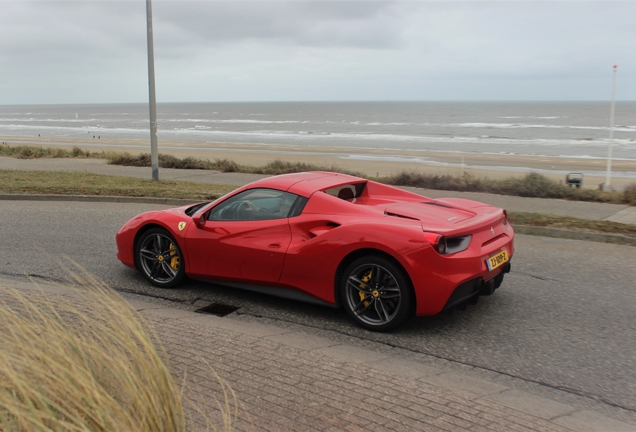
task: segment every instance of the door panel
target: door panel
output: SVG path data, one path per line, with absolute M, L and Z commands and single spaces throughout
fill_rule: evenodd
M 288 218 L 254 221 L 228 221 L 208 220 L 202 228 L 193 226 L 188 230 L 186 238 L 186 246 L 188 250 L 188 260 L 187 264 L 188 273 L 196 277 L 231 279 L 251 282 L 274 283 L 279 281 L 287 249 L 291 241 L 291 237 Z

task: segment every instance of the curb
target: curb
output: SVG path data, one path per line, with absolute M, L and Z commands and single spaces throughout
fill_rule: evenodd
M 130 203 L 166 205 L 180 206 L 198 203 L 206 200 L 197 200 L 166 198 L 144 197 L 101 196 L 89 195 L 67 195 L 45 194 L 0 194 L 0 200 L 52 201 L 98 202 Z M 530 226 L 524 225 L 514 225 L 514 229 L 516 233 L 529 235 L 570 239 L 592 241 L 633 246 L 636 246 L 636 238 L 614 234 L 574 231 L 555 228 Z

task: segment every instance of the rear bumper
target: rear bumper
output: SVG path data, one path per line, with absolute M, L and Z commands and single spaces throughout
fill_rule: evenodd
M 514 243 L 512 237 L 508 237 L 486 247 L 477 244 L 476 247 L 450 256 L 441 256 L 435 252 L 412 259 L 409 263 L 417 263 L 408 267 L 416 298 L 416 316 L 435 315 L 476 295 L 483 288 L 485 293 L 489 290 L 494 291 L 493 286 L 500 286 L 506 271 L 510 271 L 510 261 L 503 265 L 491 271 L 486 264 L 487 259 L 504 250 L 508 253 L 509 260 L 512 260 L 514 253 Z
M 487 281 L 480 277 L 471 280 L 461 284 L 454 289 L 442 310 L 447 310 L 470 299 L 478 295 L 490 295 L 500 286 L 506 273 L 510 272 L 511 268 L 510 262 L 508 262 L 499 274 Z

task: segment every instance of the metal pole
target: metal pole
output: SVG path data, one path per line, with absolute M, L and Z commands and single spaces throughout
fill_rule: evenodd
M 612 153 L 613 139 L 614 125 L 615 103 L 615 89 L 616 77 L 617 65 L 613 65 L 612 95 L 611 103 L 610 126 L 610 130 L 608 148 L 607 166 L 606 175 L 606 179 L 603 190 L 610 190 L 611 172 Z
M 150 125 L 151 157 L 152 181 L 158 181 L 159 179 L 157 132 L 156 109 L 155 79 L 154 66 L 154 55 L 153 36 L 151 0 L 146 0 L 147 20 L 147 37 L 149 92 L 149 107 Z

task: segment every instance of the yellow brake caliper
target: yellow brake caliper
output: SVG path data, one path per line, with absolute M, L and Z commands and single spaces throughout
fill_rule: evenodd
M 369 301 L 365 301 L 366 297 L 367 299 L 367 294 L 363 293 L 365 292 L 360 291 L 359 294 L 360 298 L 364 303 L 365 307 L 369 307 Z M 362 282 L 367 283 L 371 280 L 372 276 L 372 270 L 370 270 L 366 275 L 361 278 Z M 360 284 L 359 286 L 362 290 L 365 288 L 364 284 Z
M 172 250 L 170 253 L 170 266 L 176 271 L 178 271 L 180 262 L 179 261 L 179 257 L 176 251 L 177 250 Z M 171 242 L 169 248 L 171 249 L 176 249 L 175 245 Z

